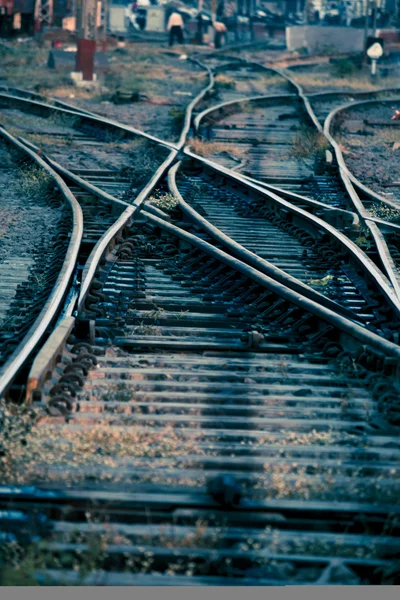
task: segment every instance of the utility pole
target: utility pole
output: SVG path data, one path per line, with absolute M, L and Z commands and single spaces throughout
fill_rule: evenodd
M 367 56 L 367 50 L 366 45 L 367 47 L 368 29 L 369 12 L 370 4 L 370 0 L 367 0 L 366 3 L 365 28 L 364 26 L 364 42 L 363 59 L 363 63 L 366 64 Z
M 108 13 L 108 0 L 102 0 L 102 2 L 99 2 L 100 6 L 100 35 L 102 48 L 101 48 L 104 53 L 106 51 L 107 41 L 107 35 Z
M 217 1 L 218 0 L 212 0 L 211 15 L 212 19 L 212 23 L 214 23 L 216 20 Z
M 197 28 L 197 40 L 198 44 L 202 45 L 203 43 L 203 26 L 201 14 L 200 14 L 203 10 L 203 0 L 198 0 L 198 7 Z
M 76 27 L 78 40 L 76 60 L 76 72 L 82 72 L 83 81 L 93 81 L 94 63 L 94 57 L 96 49 L 97 17 L 97 0 L 76 0 Z
M 378 0 L 374 0 L 374 5 L 373 24 L 373 36 L 376 37 L 377 33 L 377 20 L 378 4 Z

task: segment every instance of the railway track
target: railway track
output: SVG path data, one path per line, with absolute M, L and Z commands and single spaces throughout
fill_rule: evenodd
M 82 235 L 83 226 L 81 209 L 66 185 L 42 160 L 7 133 L 4 129 L 0 127 L 0 149 L 2 157 L 1 184 L 2 239 L 1 244 L 1 274 L 0 396 L 8 389 L 21 367 L 25 367 L 22 377 L 22 382 L 26 377 L 30 357 L 35 346 L 53 324 L 58 304 L 66 294 L 73 273 L 74 265 Z
M 212 168 L 210 164 L 201 162 L 192 155 L 180 171 L 178 186 L 172 179 L 170 188 L 173 194 L 180 199 L 182 210 L 191 218 L 198 219 L 199 212 L 204 219 L 210 235 L 218 236 L 218 242 L 234 242 L 249 251 L 246 258 L 256 267 L 262 269 L 275 268 L 274 275 L 304 294 L 319 293 L 319 301 L 324 302 L 321 294 L 335 303 L 334 309 L 338 311 L 344 310 L 347 316 L 364 324 L 388 338 L 396 340 L 398 307 L 394 295 L 382 274 L 357 246 L 335 228 L 329 226 L 326 222 L 305 210 L 264 192 L 260 187 L 249 188 L 238 178 Z M 387 315 L 387 323 L 391 323 L 387 329 L 382 314 L 378 316 L 381 307 Z M 308 286 L 307 290 L 295 286 L 299 282 Z M 388 299 L 393 308 L 388 310 Z M 288 281 L 290 276 L 297 281 Z
M 43 575 L 59 582 L 77 579 L 73 569 L 93 538 L 104 543 L 93 574 L 82 582 L 103 581 L 163 585 L 169 582 L 200 584 L 358 583 L 379 582 L 397 552 L 398 540 L 388 513 L 397 515 L 397 430 L 385 419 L 395 420 L 397 401 L 392 377 L 397 369 L 399 348 L 291 290 L 183 230 L 143 210 L 107 255 L 86 297 L 82 297 L 73 335 L 61 326 L 49 344 L 60 349 L 57 366 L 45 346 L 30 376 L 37 381 L 40 367 L 43 384 L 31 393 L 39 421 L 28 443 L 29 454 L 18 452 L 11 463 L 14 488 L 0 490 L 1 501 L 27 513 L 35 505 L 48 520 Z M 381 407 L 374 399 L 373 388 L 387 392 Z M 358 348 L 358 360 L 348 348 Z M 378 370 L 385 365 L 386 376 Z M 84 522 L 89 511 L 91 523 Z
M 362 217 L 361 232 L 354 238 L 387 275 L 398 297 L 400 292 L 397 268 L 398 260 L 398 230 L 379 219 L 371 218 L 363 203 L 371 204 L 371 195 L 361 186 L 354 187 L 354 177 L 347 172 L 339 147 L 329 133 L 329 115 L 324 129 L 312 107 L 312 102 L 299 85 L 283 72 L 278 72 L 289 81 L 299 98 L 285 97 L 260 97 L 245 101 L 226 102 L 202 112 L 195 120 L 196 129 L 204 138 L 236 149 L 246 159 L 234 168 L 254 181 L 261 181 L 268 187 L 275 183 L 275 192 L 281 195 L 288 191 L 290 201 L 303 202 L 308 198 L 334 207 L 357 212 Z M 393 98 L 397 90 L 389 89 L 368 93 L 373 96 Z M 214 155 L 213 159 L 226 166 L 231 166 L 225 157 Z M 335 97 L 335 93 L 315 95 L 317 100 Z M 336 155 L 326 151 L 328 142 L 332 145 Z M 374 198 L 378 213 L 383 205 Z
M 0 117 L 5 124 L 11 126 L 14 133 L 22 136 L 40 147 L 42 151 L 49 153 L 63 166 L 114 196 L 132 201 L 148 181 L 153 173 L 164 160 L 172 148 L 167 143 L 161 145 L 145 135 L 128 134 L 124 128 L 102 126 L 101 118 L 85 115 L 81 122 L 81 115 L 72 111 L 68 113 L 63 109 L 52 108 L 50 116 L 38 116 L 25 113 L 14 107 L 14 98 L 9 100 L 13 108 L 3 108 L 0 112 Z M 31 109 L 32 101 L 25 101 Z
M 355 215 L 335 207 L 324 207 L 287 189 L 293 203 L 242 176 L 184 151 L 182 165 L 171 168 L 187 136 L 195 102 L 191 104 L 178 148 L 162 144 L 170 152 L 133 201 L 123 202 L 112 187 L 103 186 L 101 171 L 93 178 L 42 153 L 42 162 L 61 174 L 82 206 L 85 221 L 77 301 L 70 301 L 57 326 L 33 363 L 25 389 L 28 408 L 13 416 L 16 432 L 32 410 L 34 427 L 12 439 L 2 465 L 4 486 L 0 486 L 1 520 L 6 542 L 21 545 L 21 565 L 28 547 L 38 582 L 116 585 L 210 585 L 367 584 L 398 583 L 399 530 L 398 481 L 399 372 L 400 350 L 395 335 L 396 297 L 375 263 L 353 247 L 343 232 L 350 233 Z M 338 283 L 332 293 L 308 282 L 321 277 L 329 269 Z M 342 270 L 345 265 L 359 268 L 358 280 Z M 101 231 L 95 228 L 99 206 L 104 212 Z M 38 147 L 23 139 L 19 141 L 30 153 Z

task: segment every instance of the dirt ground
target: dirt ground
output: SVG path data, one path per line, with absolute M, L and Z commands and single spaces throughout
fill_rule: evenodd
M 172 141 L 177 140 L 183 122 L 184 112 L 187 106 L 208 82 L 207 72 L 196 64 L 187 60 L 187 54 L 184 47 L 172 52 L 162 45 L 126 43 L 125 49 L 109 45 L 107 52 L 108 65 L 106 69 L 98 69 L 97 74 L 99 85 L 96 89 L 77 89 L 70 78 L 71 67 L 48 68 L 47 62 L 51 46 L 50 40 L 39 42 L 30 39 L 22 43 L 15 41 L 11 43 L 12 53 L 0 48 L 0 58 L 2 65 L 2 71 L 0 75 L 0 86 L 12 86 L 19 87 L 50 96 L 140 129 L 155 136 Z M 124 104 L 117 104 L 116 92 L 136 95 L 135 101 Z
M 343 148 L 344 156 L 348 168 L 366 185 L 386 198 L 396 202 L 400 205 L 400 176 L 399 172 L 400 156 L 400 125 L 391 119 L 396 109 L 400 109 L 400 102 L 383 103 L 362 108 L 355 108 L 346 112 L 345 116 L 336 131 L 336 137 L 340 142 Z M 397 187 L 392 185 L 398 181 Z

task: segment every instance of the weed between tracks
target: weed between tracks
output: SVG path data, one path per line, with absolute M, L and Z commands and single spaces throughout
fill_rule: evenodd
M 317 156 L 322 154 L 329 148 L 329 144 L 325 136 L 315 130 L 305 126 L 302 126 L 299 132 L 296 133 L 290 151 L 290 156 L 299 159 L 308 158 L 313 155 Z
M 201 156 L 209 156 L 215 154 L 221 153 L 225 153 L 230 154 L 236 157 L 242 157 L 244 153 L 242 150 L 236 147 L 232 144 L 221 142 L 209 142 L 195 138 L 190 140 L 190 147 L 193 152 Z
M 353 91 L 367 91 L 376 89 L 380 87 L 398 87 L 398 80 L 394 77 L 387 77 L 379 79 L 373 83 L 371 82 L 369 72 L 361 72 L 357 71 L 353 74 L 343 73 L 347 67 L 340 67 L 335 71 L 326 65 L 321 65 L 320 69 L 315 69 L 305 72 L 301 72 L 288 70 L 287 73 L 308 92 L 315 92 L 333 89 L 340 91 L 344 90 Z
M 157 193 L 151 196 L 148 201 L 153 203 L 160 209 L 168 212 L 172 212 L 177 207 L 179 203 L 179 199 L 171 193 L 167 193 L 163 194 L 161 193 Z
M 22 193 L 26 196 L 37 199 L 43 199 L 50 193 L 50 187 L 53 182 L 49 174 L 41 168 L 34 165 L 21 169 L 19 177 L 17 181 Z
M 373 217 L 385 220 L 389 222 L 396 223 L 400 223 L 400 211 L 389 207 L 389 206 L 382 205 L 380 206 L 373 206 L 369 207 L 369 212 Z
M 164 525 L 153 526 L 151 533 L 125 532 L 124 528 L 103 521 L 88 510 L 83 528 L 53 534 L 51 539 L 24 547 L 16 543 L 2 544 L 0 552 L 3 567 L 0 573 L 0 584 L 5 585 L 51 585 L 50 579 L 39 573 L 47 569 L 69 569 L 76 573 L 75 585 L 83 585 L 86 575 L 97 574 L 99 578 L 96 584 L 101 585 L 108 565 L 116 560 L 122 573 L 141 574 L 156 574 L 162 572 L 167 575 L 195 575 L 244 576 L 248 568 L 261 570 L 260 575 L 280 580 L 295 579 L 315 581 L 320 575 L 325 566 L 300 566 L 293 563 L 288 555 L 295 555 L 365 559 L 380 558 L 385 551 L 380 536 L 355 544 L 345 535 L 338 534 L 325 540 L 318 538 L 319 534 L 295 537 L 269 525 L 251 534 L 233 532 L 226 518 L 222 516 L 212 516 L 212 522 L 200 519 L 188 527 L 169 522 Z M 346 569 L 339 574 L 341 583 L 361 583 L 355 573 Z M 390 567 L 383 572 L 386 583 L 390 583 L 395 571 Z M 218 549 L 232 551 L 234 556 L 218 556 Z M 396 526 L 396 520 L 389 517 L 387 522 L 390 529 Z M 167 553 L 159 553 L 160 548 L 172 551 Z M 199 550 L 206 551 L 205 557 L 199 556 Z
M 226 75 L 220 73 L 220 74 L 216 75 L 215 78 L 215 84 L 216 88 L 225 89 L 235 89 L 236 87 L 236 82 L 233 78 Z

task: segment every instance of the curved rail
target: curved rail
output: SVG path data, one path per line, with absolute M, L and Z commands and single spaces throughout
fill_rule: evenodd
M 141 137 L 165 147 L 168 149 L 178 149 L 177 145 L 158 138 L 125 124 L 92 114 L 80 113 L 73 110 L 57 107 L 46 103 L 10 95 L 8 94 L 0 93 L 0 106 L 18 106 L 27 112 L 32 111 L 37 111 L 41 114 L 48 115 L 54 113 L 62 115 L 77 120 L 82 124 L 87 123 L 96 125 L 101 128 L 105 128 L 115 132 L 116 131 L 125 135 Z
M 66 203 L 70 206 L 73 217 L 73 228 L 63 265 L 50 295 L 38 316 L 23 339 L 5 364 L 0 370 L 0 396 L 2 396 L 10 385 L 24 363 L 37 346 L 58 312 L 65 297 L 69 283 L 74 271 L 83 232 L 83 222 L 82 211 L 74 196 L 59 175 L 55 173 L 52 168 L 36 154 L 0 127 L 0 135 L 20 151 L 29 157 L 38 165 L 48 173 L 58 188 Z
M 190 130 L 191 123 L 193 111 L 195 107 L 205 96 L 214 86 L 214 76 L 212 71 L 210 68 L 199 61 L 194 59 L 190 59 L 196 64 L 197 64 L 206 70 L 209 78 L 209 82 L 207 86 L 197 95 L 187 107 L 185 113 L 185 118 L 184 123 L 180 137 L 177 145 L 178 149 L 182 149 L 186 141 L 186 139 Z
M 334 301 L 329 299 L 294 277 L 274 265 L 270 262 L 258 256 L 244 247 L 233 239 L 225 234 L 197 212 L 184 200 L 178 188 L 176 181 L 176 174 L 182 163 L 178 162 L 168 171 L 168 182 L 170 191 L 179 201 L 179 205 L 182 211 L 197 223 L 215 239 L 218 243 L 227 248 L 230 253 L 256 269 L 282 283 L 292 289 L 334 311 L 345 316 L 350 319 L 355 320 L 355 315 L 349 310 Z
M 347 174 L 351 182 L 372 199 L 386 204 L 390 207 L 398 210 L 399 208 L 398 204 L 394 203 L 367 187 L 349 170 L 345 162 L 342 151 L 333 136 L 332 130 L 334 125 L 334 121 L 338 114 L 344 112 L 348 109 L 357 106 L 363 106 L 377 102 L 381 103 L 397 101 L 400 101 L 400 97 L 384 101 L 383 99 L 375 100 L 369 99 L 345 104 L 338 107 L 330 112 L 324 123 L 324 133 L 327 138 L 335 149 L 336 156 L 341 169 Z M 368 218 L 368 213 L 365 211 L 365 218 Z
M 98 116 L 91 112 L 80 108 L 65 102 L 61 101 L 49 96 L 50 97 L 28 90 L 7 86 L 0 86 L 0 90 L 15 96 L 23 98 L 30 99 L 52 105 L 79 113 L 91 115 Z
M 294 81 L 289 75 L 280 69 L 276 69 L 270 68 L 286 79 L 296 90 L 297 94 L 303 103 L 307 114 L 318 131 L 325 136 L 334 149 L 339 166 L 339 173 L 345 188 L 357 212 L 370 230 L 383 265 L 395 292 L 396 297 L 400 300 L 399 277 L 388 248 L 381 233 L 378 228 L 374 225 L 375 219 L 370 219 L 355 189 L 355 186 L 367 193 L 368 189 L 352 175 L 345 165 L 340 149 L 330 133 L 330 123 L 336 113 L 340 110 L 354 106 L 354 103 L 350 103 L 336 109 L 330 113 L 323 127 L 316 116 L 308 97 L 304 92 L 301 86 Z M 385 199 L 387 204 L 394 208 L 399 208 L 391 203 Z M 196 126 L 198 127 L 200 123 L 201 119 L 197 119 Z M 367 100 L 360 103 L 372 102 Z
M 190 127 L 193 109 L 196 105 L 212 87 L 214 82 L 211 70 L 198 61 L 195 61 L 206 69 L 210 79 L 208 84 L 187 107 L 185 115 L 185 120 L 180 139 L 177 145 L 168 145 L 173 149 L 167 158 L 160 166 L 149 182 L 143 189 L 130 207 L 128 207 L 116 222 L 96 245 L 93 249 L 89 257 L 82 275 L 82 285 L 78 301 L 77 312 L 82 308 L 98 264 L 110 244 L 115 237 L 126 225 L 137 211 L 141 208 L 143 203 L 162 177 L 170 167 L 178 154 L 178 150 L 184 146 Z
M 206 165 L 213 170 L 222 174 L 229 179 L 245 185 L 251 190 L 280 205 L 286 207 L 303 218 L 310 223 L 313 223 L 317 228 L 321 229 L 337 240 L 341 246 L 344 246 L 368 274 L 373 277 L 388 300 L 398 315 L 400 310 L 400 300 L 393 291 L 386 277 L 375 264 L 365 254 L 360 248 L 345 235 L 323 220 L 288 202 L 288 201 L 259 185 L 248 181 L 239 174 L 204 158 L 194 154 L 187 149 L 183 150 L 185 155 Z
M 376 334 L 367 330 L 362 326 L 335 312 L 313 300 L 291 290 L 287 286 L 252 267 L 234 258 L 222 250 L 216 248 L 205 241 L 146 211 L 141 212 L 150 222 L 156 223 L 162 229 L 170 232 L 194 246 L 217 258 L 225 264 L 249 277 L 249 278 L 274 292 L 281 297 L 286 299 L 341 330 L 347 335 L 353 337 L 358 341 L 388 356 L 395 358 L 400 370 L 400 347 Z

